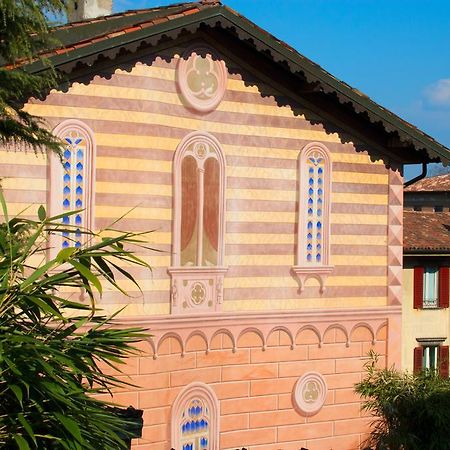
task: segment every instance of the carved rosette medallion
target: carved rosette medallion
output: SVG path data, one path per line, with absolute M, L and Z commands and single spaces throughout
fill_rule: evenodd
M 325 402 L 327 391 L 327 385 L 322 375 L 315 372 L 308 372 L 301 377 L 296 383 L 293 390 L 292 397 L 294 407 L 297 411 L 299 413 L 304 416 L 311 416 L 317 414 L 320 410 Z
M 179 89 L 183 99 L 187 105 L 200 112 L 209 112 L 215 109 L 221 101 L 226 90 L 227 76 L 227 69 L 224 61 L 220 60 L 212 49 L 205 47 L 197 47 L 188 49 L 180 59 L 177 70 L 177 80 Z

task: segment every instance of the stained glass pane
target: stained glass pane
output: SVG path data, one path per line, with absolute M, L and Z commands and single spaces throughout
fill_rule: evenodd
M 209 450 L 209 442 L 210 438 L 209 433 L 209 419 L 208 409 L 202 399 L 192 399 L 189 403 L 183 413 L 180 426 L 181 436 L 181 448 L 184 450 Z

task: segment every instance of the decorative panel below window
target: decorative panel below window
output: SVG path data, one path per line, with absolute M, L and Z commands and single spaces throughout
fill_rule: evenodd
M 71 247 L 81 247 L 84 241 L 83 229 L 92 227 L 93 172 L 94 144 L 92 132 L 81 122 L 74 120 L 70 120 L 59 125 L 53 132 L 65 143 L 62 155 L 62 161 L 53 154 L 50 158 L 51 181 L 50 194 L 50 214 L 55 215 L 77 211 L 75 214 L 68 214 L 62 218 L 62 231 L 60 236 L 55 236 L 52 241 L 51 246 L 55 252 L 62 248 Z

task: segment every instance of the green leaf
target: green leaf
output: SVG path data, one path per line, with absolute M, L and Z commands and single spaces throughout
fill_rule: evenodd
M 18 385 L 14 384 L 10 384 L 9 387 L 13 393 L 14 393 L 17 398 L 19 402 L 23 409 L 23 393 L 21 389 Z
M 60 413 L 55 413 L 55 415 L 60 422 L 64 427 L 79 443 L 83 443 L 84 441 L 81 434 L 80 429 L 77 423 L 72 419 L 63 415 Z
M 19 450 L 30 450 L 30 448 L 26 440 L 20 435 L 15 434 L 14 437 L 14 439 L 16 443 L 18 446 Z
M 27 421 L 22 413 L 19 413 L 18 416 L 19 421 L 30 436 L 35 444 L 37 445 L 37 442 L 33 431 L 28 421 Z
M 61 250 L 60 250 L 55 259 L 56 259 L 57 262 L 66 262 L 73 254 L 77 249 L 74 247 L 68 247 Z
M 54 260 L 52 260 L 42 266 L 33 272 L 21 285 L 21 290 L 23 290 L 34 282 L 45 274 L 52 268 L 53 268 L 56 264 Z
M 40 205 L 39 209 L 38 207 L 38 216 L 39 220 L 44 221 L 46 218 L 46 211 L 43 205 Z
M 99 293 L 102 293 L 102 286 L 99 280 L 95 274 L 90 271 L 87 267 L 80 263 L 74 260 L 70 260 L 69 263 L 84 277 L 91 283 L 95 286 Z

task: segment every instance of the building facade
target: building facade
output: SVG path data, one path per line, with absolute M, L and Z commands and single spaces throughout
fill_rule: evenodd
M 403 346 L 402 364 L 404 368 L 414 372 L 423 369 L 435 369 L 444 377 L 448 377 L 449 345 L 449 311 L 450 215 L 448 211 L 449 175 L 442 175 L 418 181 L 405 189 L 404 234 L 404 290 L 402 338 Z
M 152 336 L 142 343 L 143 355 L 129 360 L 124 371 L 137 388 L 122 389 L 114 394 L 114 401 L 144 410 L 143 437 L 134 443 L 135 450 L 262 449 L 359 449 L 371 420 L 362 413 L 353 385 L 363 377 L 369 349 L 381 354 L 380 364 L 401 366 L 403 164 L 447 158 L 448 150 L 331 75 L 220 3 L 204 1 L 130 13 L 62 27 L 55 32 L 67 48 L 50 56 L 58 69 L 67 73 L 69 82 L 40 100 L 32 99 L 24 106 L 28 112 L 41 116 L 66 143 L 62 165 L 57 158 L 3 150 L 0 157 L 3 184 L 11 212 L 35 216 L 38 206 L 44 203 L 53 214 L 83 208 L 82 213 L 63 220 L 100 231 L 121 218 L 114 226 L 133 231 L 153 230 L 150 244 L 161 251 L 141 254 L 153 266 L 153 272 L 131 269 L 143 292 L 123 278 L 122 286 L 131 295 L 106 290 L 98 304 L 110 313 L 126 305 L 119 322 L 149 327 Z M 83 245 L 82 233 L 54 237 L 53 249 Z M 29 70 L 43 70 L 36 61 Z

